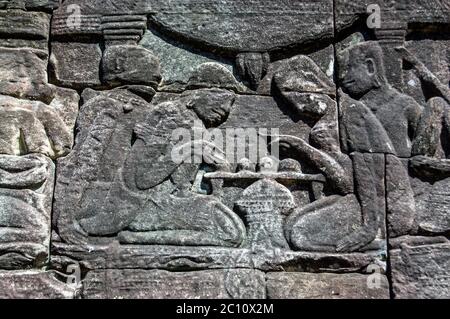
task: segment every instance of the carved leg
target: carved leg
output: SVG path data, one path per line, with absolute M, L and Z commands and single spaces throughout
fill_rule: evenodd
M 214 234 L 190 230 L 169 230 L 165 231 L 135 232 L 127 231 L 119 232 L 118 239 L 121 244 L 136 244 L 159 245 L 195 246 L 214 246 L 235 247 L 234 242 L 225 242 L 218 238 L 215 238 Z
M 339 252 L 350 252 L 357 251 L 375 240 L 378 229 L 379 229 L 380 221 L 384 216 L 384 208 L 381 204 L 381 198 L 384 203 L 384 194 L 380 194 L 380 187 L 384 183 L 382 174 L 377 174 L 377 166 L 381 165 L 384 173 L 384 161 L 378 159 L 385 156 L 383 154 L 357 153 L 353 153 L 352 155 L 356 185 L 356 189 L 359 196 L 359 200 L 361 207 L 363 219 L 363 227 L 357 230 L 338 242 L 336 249 Z
M 353 231 L 362 227 L 361 210 L 355 195 L 351 194 L 346 196 L 335 195 L 318 200 L 302 208 L 296 210 L 287 218 L 285 228 L 286 237 L 294 249 L 302 251 L 331 252 L 336 252 L 336 243 Z
M 409 234 L 417 228 L 415 224 L 416 214 L 415 200 L 409 177 L 407 164 L 397 157 L 392 155 L 386 155 L 386 180 L 388 227 L 390 237 L 396 237 Z
M 120 182 L 114 183 L 110 191 L 106 197 L 102 205 L 97 206 L 97 212 L 85 212 L 83 216 L 93 216 L 82 219 L 78 222 L 83 230 L 90 235 L 95 236 L 103 236 L 116 234 L 127 227 L 136 217 L 142 209 L 145 199 L 127 189 L 124 185 L 120 178 Z
M 149 203 L 142 211 L 126 230 L 119 234 L 119 239 L 122 243 L 135 244 L 185 245 L 196 246 L 212 246 L 239 247 L 245 238 L 245 227 L 242 221 L 234 212 L 224 205 L 219 202 L 212 201 L 205 196 L 199 198 L 200 201 L 190 201 L 189 199 L 169 197 L 169 200 Z

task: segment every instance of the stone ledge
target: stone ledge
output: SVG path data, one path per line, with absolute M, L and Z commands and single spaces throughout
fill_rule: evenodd
M 323 273 L 319 274 L 303 273 L 269 273 L 267 276 L 267 297 L 270 299 L 389 299 L 389 283 L 386 276 L 380 274 L 379 277 L 371 277 L 375 275 L 351 274 L 337 274 Z
M 70 285 L 58 280 L 52 272 L 36 271 L 0 271 L 0 299 L 7 299 L 11 298 L 18 299 L 75 299 L 77 296 L 77 289 Z
M 185 272 L 170 272 L 162 270 L 149 270 L 127 269 L 125 270 L 100 270 L 89 272 L 82 283 L 83 289 L 82 298 L 87 299 L 107 298 L 112 299 L 173 299 L 266 299 L 265 274 L 259 271 L 246 269 L 216 270 Z
M 119 245 L 78 247 L 54 242 L 52 249 L 51 267 L 64 271 L 69 264 L 79 263 L 81 268 L 88 270 L 107 269 L 158 269 L 182 271 L 210 269 L 228 269 L 233 268 L 256 269 L 263 271 L 331 272 L 342 273 L 364 271 L 366 267 L 372 264 L 379 264 L 384 269 L 384 262 L 377 252 L 345 254 L 335 254 L 278 250 L 253 251 L 246 249 L 234 249 L 210 247 L 146 246 L 123 246 Z

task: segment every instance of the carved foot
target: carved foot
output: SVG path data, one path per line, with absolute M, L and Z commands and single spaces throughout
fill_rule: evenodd
M 121 244 L 129 244 L 160 245 L 189 246 L 208 246 L 231 247 L 238 247 L 237 243 L 225 241 L 218 238 L 210 233 L 190 230 L 168 230 L 164 231 L 135 232 L 127 231 L 119 232 L 118 239 Z
M 376 234 L 370 231 L 363 228 L 345 237 L 337 243 L 336 247 L 336 251 L 339 252 L 348 253 L 358 251 L 362 248 L 366 246 L 376 239 Z

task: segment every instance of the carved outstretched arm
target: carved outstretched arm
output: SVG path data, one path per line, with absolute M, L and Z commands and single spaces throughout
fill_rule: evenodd
M 342 165 L 332 157 L 326 153 L 309 145 L 307 142 L 300 138 L 292 136 L 279 136 L 279 138 L 273 142 L 273 144 L 278 143 L 295 149 L 304 156 L 319 170 L 320 170 L 331 183 L 337 192 L 341 194 L 346 194 L 351 193 L 353 189 L 351 177 Z
M 399 47 L 395 49 L 402 55 L 403 59 L 409 63 L 414 67 L 417 72 L 419 77 L 425 82 L 429 84 L 437 90 L 448 103 L 450 103 L 450 91 L 447 86 L 442 83 L 414 54 L 404 47 Z
M 439 97 L 436 97 L 429 100 L 426 108 L 422 113 L 415 132 L 415 136 L 412 149 L 412 155 L 423 155 L 433 157 L 435 154 L 441 138 L 442 123 L 444 123 L 444 129 L 445 127 L 445 113 L 448 112 L 449 106 L 445 100 Z

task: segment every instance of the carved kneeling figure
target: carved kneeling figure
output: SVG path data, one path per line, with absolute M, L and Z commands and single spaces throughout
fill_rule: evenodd
M 213 196 L 199 194 L 190 190 L 200 165 L 183 162 L 177 164 L 170 155 L 174 144 L 170 137 L 173 129 L 182 127 L 190 128 L 193 122 L 214 124 L 223 120 L 228 113 L 233 96 L 226 93 L 227 98 L 221 103 L 205 104 L 201 98 L 202 109 L 197 109 L 195 101 L 187 104 L 193 105 L 192 109 L 186 108 L 186 101 L 182 100 L 159 105 L 149 112 L 144 122 L 137 125 L 135 129 L 137 137 L 123 167 L 117 175 L 100 206 L 96 205 L 86 209 L 80 216 L 78 231 L 85 232 L 84 236 L 110 236 L 117 235 L 120 242 L 126 244 L 149 244 L 195 246 L 212 246 L 239 247 L 245 238 L 245 226 L 239 217 L 230 209 Z M 204 99 L 210 99 L 210 93 L 207 92 Z
M 81 219 L 79 223 L 82 229 L 90 236 L 105 236 L 118 234 L 118 241 L 124 244 L 143 244 L 166 245 L 195 246 L 212 246 L 239 247 L 245 238 L 245 226 L 239 217 L 229 208 L 223 204 L 213 196 L 197 194 L 189 190 L 192 186 L 189 181 L 179 184 L 175 176 L 180 175 L 176 172 L 171 177 L 172 181 L 167 181 L 144 193 L 130 190 L 124 182 L 116 183 L 106 199 L 101 211 L 92 217 Z M 184 171 L 185 167 L 181 166 L 177 171 Z M 196 170 L 191 172 L 196 174 Z

